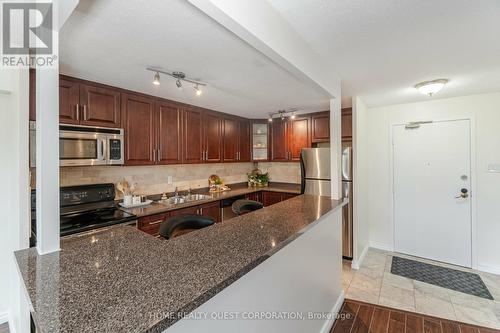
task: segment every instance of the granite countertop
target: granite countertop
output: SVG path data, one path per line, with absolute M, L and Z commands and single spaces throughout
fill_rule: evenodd
M 323 215 L 339 208 L 346 203 L 314 195 L 301 195 L 291 199 L 171 240 L 161 240 L 130 227 L 123 226 L 88 235 L 61 240 L 61 252 L 39 256 L 34 248 L 15 252 L 17 263 L 30 299 L 33 318 L 39 332 L 99 332 L 103 331 L 124 332 L 161 332 L 242 276 L 313 225 Z
M 233 184 L 228 186 L 232 189 L 231 190 L 222 192 L 212 193 L 208 192 L 208 188 L 201 191 L 193 191 L 193 193 L 198 193 L 207 194 L 212 197 L 208 199 L 189 202 L 173 205 L 162 204 L 155 201 L 151 204 L 145 207 L 129 208 L 128 209 L 120 207 L 120 209 L 139 217 L 158 214 L 174 210 L 200 205 L 241 195 L 263 191 L 281 192 L 285 193 L 300 194 L 300 184 L 282 183 L 270 183 L 270 185 L 266 187 L 250 187 L 245 183 L 241 183 L 239 184 Z M 153 199 L 158 200 L 160 195 L 150 197 Z

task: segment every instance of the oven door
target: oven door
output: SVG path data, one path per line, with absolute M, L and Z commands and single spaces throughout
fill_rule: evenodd
M 60 131 L 59 145 L 60 157 L 60 166 L 74 166 L 97 165 L 107 165 L 106 153 L 107 139 L 106 135 L 95 133 L 90 133 L 71 131 Z

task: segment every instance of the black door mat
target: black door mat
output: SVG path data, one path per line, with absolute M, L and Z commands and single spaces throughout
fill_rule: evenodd
M 392 258 L 391 273 L 397 275 L 456 291 L 483 298 L 493 300 L 493 297 L 478 274 L 461 271 L 445 267 L 438 266 L 404 258 L 393 256 Z

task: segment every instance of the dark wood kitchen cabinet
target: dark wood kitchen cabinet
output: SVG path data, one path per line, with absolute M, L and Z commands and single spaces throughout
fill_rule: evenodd
M 183 114 L 183 163 L 201 163 L 204 157 L 203 142 L 203 118 L 202 120 L 203 113 L 201 110 L 194 108 L 184 108 L 182 112 Z
M 253 192 L 255 193 L 250 193 L 246 195 L 246 199 L 256 201 L 262 203 L 263 203 L 263 199 L 262 192 Z
M 218 201 L 217 201 L 205 204 L 199 206 L 199 212 L 198 210 L 199 215 L 208 217 L 212 218 L 216 222 L 221 222 L 221 213 L 220 202 Z
M 182 137 L 181 133 L 182 129 L 182 109 L 177 105 L 167 101 L 157 100 L 155 105 L 156 111 L 155 119 L 157 140 L 157 157 L 156 155 L 157 164 L 182 164 Z
M 341 131 L 342 141 L 351 141 L 352 139 L 352 108 L 343 108 L 341 114 Z
M 299 194 L 281 192 L 263 191 L 262 194 L 262 202 L 264 206 L 269 206 L 280 202 L 286 200 L 290 199 L 298 195 Z
M 241 120 L 233 118 L 223 118 L 223 162 L 249 162 L 251 158 L 250 145 L 251 136 L 250 131 L 250 122 L 246 120 Z
M 159 237 L 159 230 L 162 223 L 167 220 L 170 216 L 169 212 L 165 213 L 153 215 L 142 217 L 138 219 L 138 226 L 137 224 L 138 229 L 153 236 L 158 237 Z
M 234 162 L 238 161 L 238 147 L 239 125 L 237 119 L 231 118 L 224 118 L 223 121 L 223 162 Z
M 310 124 L 310 117 L 304 116 L 286 120 L 275 119 L 272 124 L 271 129 L 271 161 L 300 161 L 300 152 L 302 148 L 307 148 L 311 147 Z
M 157 156 L 157 145 L 155 123 L 155 102 L 153 98 L 149 98 L 141 95 L 129 94 L 122 94 L 122 99 L 121 103 L 123 118 L 123 125 L 125 133 L 125 165 L 152 165 L 156 163 Z
M 71 124 L 80 124 L 80 92 L 78 83 L 70 80 L 60 79 L 59 82 L 59 119 L 60 123 Z
M 86 84 L 80 84 L 80 103 L 82 111 L 80 122 L 81 125 L 91 126 L 112 127 L 116 128 L 121 126 L 120 97 L 120 92 L 114 89 L 105 87 Z
M 311 115 L 311 122 L 312 140 L 311 138 L 312 143 L 329 142 L 330 140 L 330 114 L 329 110 L 324 112 L 316 113 Z
M 271 155 L 271 161 L 289 161 L 288 154 L 288 147 L 287 142 L 288 144 L 287 133 L 287 125 L 286 121 L 278 120 L 280 119 L 275 119 L 272 124 L 270 129 L 271 131 L 270 139 Z
M 239 120 L 239 137 L 238 162 L 251 162 L 251 126 L 250 121 L 246 120 Z
M 213 112 L 207 111 L 203 111 L 203 143 L 204 157 L 203 161 L 207 163 L 215 163 L 222 162 L 222 117 L 218 114 Z

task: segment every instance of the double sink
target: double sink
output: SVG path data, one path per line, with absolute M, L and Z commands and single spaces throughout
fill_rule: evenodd
M 212 199 L 212 195 L 200 194 L 189 194 L 187 195 L 178 195 L 173 197 L 158 201 L 159 204 L 168 205 L 175 205 L 193 202 L 202 201 L 210 199 Z

